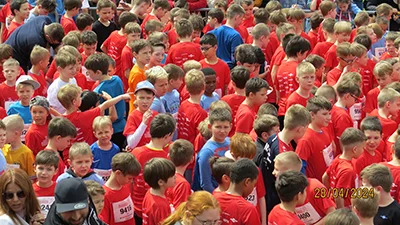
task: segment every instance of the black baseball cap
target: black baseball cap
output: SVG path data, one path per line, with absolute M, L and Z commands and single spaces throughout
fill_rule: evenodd
M 83 209 L 88 207 L 88 197 L 89 197 L 87 189 L 82 179 L 74 178 L 68 178 L 62 180 L 56 185 L 55 192 L 55 199 L 56 209 L 57 213 L 61 213 L 73 211 Z

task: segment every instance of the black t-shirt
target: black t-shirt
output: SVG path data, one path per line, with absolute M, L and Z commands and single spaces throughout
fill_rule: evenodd
M 105 26 L 98 20 L 94 22 L 92 26 L 92 31 L 94 31 L 97 35 L 98 44 L 97 45 L 97 50 L 98 52 L 102 52 L 101 50 L 101 46 L 103 43 L 109 36 L 113 31 L 117 30 L 117 25 L 112 21 L 110 21 L 110 23 L 108 27 Z
M 400 205 L 394 200 L 391 204 L 385 207 L 379 207 L 378 212 L 375 216 L 374 219 L 374 224 L 377 225 L 391 225 L 400 224 Z

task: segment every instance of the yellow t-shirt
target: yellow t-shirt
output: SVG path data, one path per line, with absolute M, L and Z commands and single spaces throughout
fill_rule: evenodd
M 5 158 L 7 162 L 9 168 L 17 168 L 19 165 L 19 168 L 23 170 L 32 178 L 35 176 L 34 168 L 33 163 L 34 165 L 34 157 L 32 152 L 27 146 L 23 144 L 17 149 L 12 150 L 10 145 L 8 144 L 4 145 L 4 146 L 2 150 Z
M 132 68 L 129 75 L 128 81 L 128 85 L 129 89 L 128 91 L 134 93 L 136 89 L 137 84 L 142 81 L 146 81 L 146 77 L 144 71 L 146 70 L 141 69 L 136 63 Z M 129 109 L 129 113 L 131 112 L 135 109 L 134 105 L 135 99 L 135 97 L 132 93 L 131 98 L 129 104 L 130 108 Z

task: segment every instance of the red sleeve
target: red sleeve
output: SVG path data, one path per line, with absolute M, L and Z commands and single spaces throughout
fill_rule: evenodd
M 296 148 L 296 152 L 301 159 L 305 161 L 308 161 L 309 158 L 312 154 L 312 150 L 310 144 L 309 146 L 309 141 L 303 137 L 304 138 L 300 139 Z
M 344 131 L 345 130 L 350 127 L 353 127 L 353 121 L 352 121 L 350 116 L 344 115 L 339 115 L 337 119 L 336 120 L 335 135 L 340 138 L 342 134 Z
M 354 175 L 354 171 L 351 169 L 353 168 L 343 168 L 336 177 L 337 177 L 336 188 L 340 188 L 349 189 L 354 187 L 354 181 L 355 183 Z
M 332 71 L 329 71 L 326 77 L 327 81 L 326 81 L 328 85 L 332 86 L 336 84 L 339 78 L 338 76 L 337 78 L 337 75 L 334 70 L 330 70 Z
M 172 195 L 173 195 L 171 203 L 172 203 L 175 209 L 183 202 L 186 202 L 188 198 L 191 194 L 191 187 L 189 183 L 187 182 L 180 182 L 174 187 Z
M 125 72 L 125 70 L 129 69 L 129 70 L 131 69 L 133 65 L 131 56 L 133 56 L 128 52 L 123 50 L 121 56 L 121 65 L 123 76 Z
M 243 212 L 241 220 L 242 223 L 240 224 L 247 225 L 261 225 L 261 222 L 260 217 L 255 207 L 251 205 L 252 206 L 247 206 L 247 207 Z
M 196 132 L 196 136 L 199 132 L 197 128 L 200 123 L 200 122 L 204 121 L 207 117 L 208 115 L 206 111 L 202 109 L 203 110 L 198 112 L 200 113 L 196 113 L 198 114 L 194 117 L 194 122 L 193 120 L 196 130 L 195 128 Z
M 65 35 L 69 33 L 71 31 L 77 30 L 76 25 L 72 22 L 69 20 L 67 20 L 63 25 Z
M 258 202 L 259 202 L 258 199 L 263 198 L 266 194 L 266 193 L 263 177 L 261 173 L 261 170 L 258 168 L 259 173 L 257 179 L 256 189 L 258 198 L 257 201 Z
M 36 156 L 41 149 L 41 145 L 40 143 L 44 140 L 38 140 L 38 139 L 37 135 L 34 134 L 28 130 L 25 137 L 25 143 L 27 147 L 31 150 L 34 156 Z
M 2 119 L 6 117 L 7 115 L 6 110 L 2 107 L 0 107 L 0 119 Z
M 377 102 L 376 95 L 374 93 L 374 89 L 370 90 L 372 91 L 369 91 L 366 97 L 366 100 L 364 110 L 367 114 L 372 112 L 376 107 L 377 109 L 377 106 L 373 103 Z
M 149 223 L 146 225 L 158 225 L 160 221 L 162 221 L 166 218 L 171 214 L 171 212 L 169 208 L 167 209 L 164 207 L 159 207 L 161 206 L 157 204 L 153 204 L 153 206 L 148 216 L 149 216 Z
M 248 113 L 244 113 L 240 114 L 239 111 L 238 111 L 236 115 L 236 132 L 247 133 L 248 135 L 251 131 L 253 127 L 253 124 L 248 121 L 252 121 L 255 119 Z
M 111 224 L 111 212 L 112 214 L 111 204 L 112 204 L 109 199 L 110 195 L 109 197 L 106 193 L 104 200 L 104 206 L 99 216 L 99 218 L 107 224 Z
M 141 123 L 136 123 L 139 122 L 139 119 L 135 113 L 131 112 L 126 123 L 126 125 L 123 133 L 126 137 L 127 136 L 134 133 L 140 124 Z
M 196 1 L 191 0 L 193 1 L 191 2 L 188 1 L 189 10 L 192 11 L 202 8 L 207 8 L 207 1 L 205 0 L 194 0 Z

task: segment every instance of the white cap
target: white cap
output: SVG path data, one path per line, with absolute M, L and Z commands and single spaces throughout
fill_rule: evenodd
M 33 86 L 35 91 L 37 89 L 40 87 L 40 84 L 36 81 L 32 79 L 33 78 L 28 75 L 22 75 L 17 79 L 16 83 L 16 87 L 20 84 L 29 84 Z

